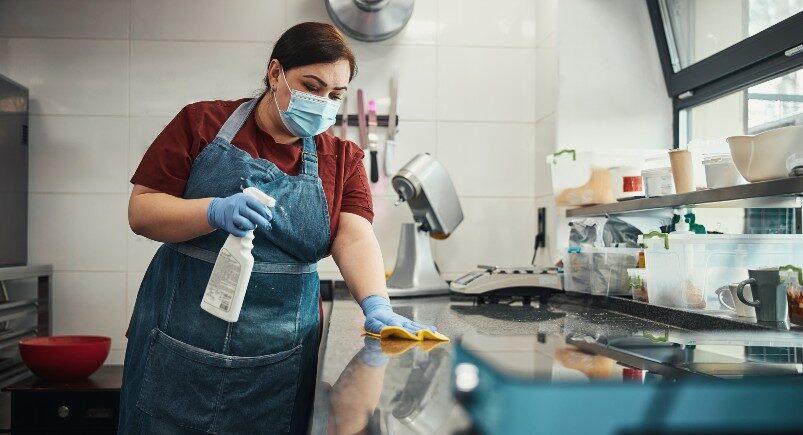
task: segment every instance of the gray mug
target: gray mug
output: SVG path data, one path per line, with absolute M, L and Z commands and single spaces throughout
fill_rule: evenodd
M 780 286 L 779 268 L 762 268 L 748 271 L 749 278 L 739 283 L 737 290 L 738 299 L 745 304 L 755 307 L 756 315 L 756 319 L 761 322 L 786 322 L 787 319 L 788 309 L 785 290 Z M 750 285 L 753 299 L 752 301 L 746 299 L 744 293 L 745 285 Z

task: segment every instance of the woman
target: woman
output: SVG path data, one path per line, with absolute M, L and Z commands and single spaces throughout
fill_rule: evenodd
M 356 71 L 356 62 L 342 35 L 329 24 L 303 23 L 288 29 L 278 40 L 269 59 L 265 94 L 252 100 L 199 102 L 185 107 L 156 139 L 146 153 L 132 179 L 134 187 L 129 204 L 129 223 L 134 232 L 165 243 L 154 257 L 142 282 L 130 325 L 121 400 L 119 433 L 305 433 L 311 408 L 319 337 L 319 279 L 314 265 L 331 252 L 354 298 L 359 302 L 366 317 L 365 328 L 375 333 L 387 325 L 399 325 L 414 331 L 422 327 L 393 312 L 387 298 L 381 253 L 371 226 L 372 212 L 370 191 L 362 161 L 363 153 L 355 144 L 323 133 L 334 121 L 340 101 Z M 255 233 L 253 253 L 255 262 L 239 321 L 230 324 L 199 308 L 218 251 L 230 233 L 240 237 L 252 229 Z M 240 191 L 246 186 L 257 187 L 278 201 L 273 211 Z

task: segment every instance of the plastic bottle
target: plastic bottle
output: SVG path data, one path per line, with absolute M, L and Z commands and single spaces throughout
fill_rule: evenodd
M 244 237 L 229 235 L 218 255 L 201 302 L 202 309 L 223 320 L 230 322 L 237 322 L 239 317 L 246 292 L 249 283 L 254 261 L 252 253 L 254 234 L 250 230 Z M 248 187 L 244 189 L 244 193 L 255 198 L 268 207 L 274 207 L 276 200 L 255 187 Z

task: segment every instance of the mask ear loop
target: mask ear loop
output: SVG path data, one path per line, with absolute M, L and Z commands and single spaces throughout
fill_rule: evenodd
M 283 111 L 279 108 L 275 90 L 273 90 L 273 97 L 275 105 L 277 109 L 277 113 L 279 117 L 287 132 L 292 135 L 294 134 L 290 128 L 285 121 L 283 114 L 287 111 Z M 291 95 L 291 99 L 288 103 L 288 111 L 289 111 L 292 98 L 292 89 L 290 88 L 285 76 L 284 75 L 284 70 L 282 67 L 282 75 L 285 82 Z

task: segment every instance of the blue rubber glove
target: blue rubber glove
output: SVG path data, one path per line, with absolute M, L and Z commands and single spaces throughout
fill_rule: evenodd
M 364 339 L 364 346 L 359 353 L 359 357 L 362 362 L 368 366 L 373 367 L 383 367 L 388 361 L 390 357 L 382 351 L 379 339 L 366 336 Z
M 273 217 L 272 210 L 255 198 L 244 193 L 238 193 L 225 198 L 214 198 L 207 209 L 207 217 L 209 225 L 217 229 L 222 229 L 235 236 L 242 237 L 248 232 L 253 230 L 258 226 L 267 230 L 271 228 L 270 222 Z
M 382 328 L 386 326 L 399 326 L 413 333 L 421 329 L 428 329 L 435 331 L 435 327 L 429 326 L 421 325 L 405 317 L 393 312 L 390 302 L 385 298 L 378 295 L 372 295 L 363 299 L 360 304 L 366 319 L 364 325 L 365 330 L 372 333 L 379 334 Z

